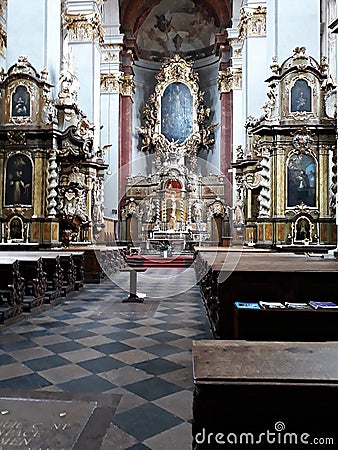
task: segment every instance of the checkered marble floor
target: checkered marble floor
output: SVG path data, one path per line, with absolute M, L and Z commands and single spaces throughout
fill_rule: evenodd
M 122 394 L 116 414 L 99 450 L 153 449 L 158 450 L 180 450 L 191 449 L 192 388 L 191 339 L 203 339 L 211 337 L 198 286 L 194 286 L 194 269 L 185 269 L 180 288 L 181 294 L 173 297 L 166 297 L 166 269 L 150 269 L 138 288 L 147 295 L 143 304 L 121 303 L 127 294 L 108 279 L 99 285 L 88 285 L 80 292 L 69 295 L 62 303 L 36 315 L 27 316 L 25 320 L 1 329 L 0 340 L 0 389 L 78 392 L 95 394 L 108 393 Z

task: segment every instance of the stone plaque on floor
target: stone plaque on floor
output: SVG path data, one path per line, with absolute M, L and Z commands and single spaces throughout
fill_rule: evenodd
M 80 450 L 99 448 L 109 426 L 121 396 L 117 395 L 109 395 L 87 396 L 79 394 L 46 392 L 20 393 L 20 395 L 7 396 L 5 392 L 0 392 L 0 450 L 8 449 L 71 450 L 69 449 Z

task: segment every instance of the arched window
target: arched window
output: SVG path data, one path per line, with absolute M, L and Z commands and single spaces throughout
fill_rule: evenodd
M 302 79 L 298 79 L 295 83 L 291 90 L 291 112 L 311 112 L 312 108 L 311 101 L 311 89 L 307 82 Z
M 25 116 L 30 116 L 30 95 L 26 87 L 22 85 L 21 85 L 16 88 L 16 89 L 12 96 L 12 117 Z
M 302 204 L 303 203 L 308 206 L 312 207 L 316 206 L 316 167 L 314 158 L 309 155 L 298 154 L 296 155 L 292 155 L 289 159 L 287 169 L 287 205 L 290 207 Z
M 6 184 L 5 201 L 6 205 L 14 205 L 18 204 L 25 205 L 32 205 L 32 164 L 29 158 L 25 155 L 21 154 L 17 154 L 9 158 L 7 162 L 6 177 Z

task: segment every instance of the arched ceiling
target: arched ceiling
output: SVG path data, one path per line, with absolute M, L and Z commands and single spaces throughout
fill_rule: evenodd
M 213 52 L 215 35 L 224 31 L 230 24 L 230 0 L 120 0 L 120 12 L 121 30 L 129 37 L 135 37 L 139 55 L 143 59 L 159 60 L 174 53 L 179 53 L 184 56 L 191 56 L 195 58 L 199 58 L 207 56 Z

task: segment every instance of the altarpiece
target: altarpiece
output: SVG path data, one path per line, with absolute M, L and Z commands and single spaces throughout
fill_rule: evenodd
M 243 205 L 247 242 L 257 246 L 288 248 L 295 246 L 312 245 L 334 246 L 336 242 L 336 229 L 335 220 L 337 179 L 336 152 L 336 111 L 333 107 L 334 83 L 328 72 L 326 57 L 319 63 L 306 53 L 305 47 L 297 47 L 290 58 L 279 65 L 275 57 L 271 65 L 272 75 L 267 79 L 268 87 L 268 100 L 263 106 L 264 113 L 260 118 L 249 117 L 246 122 L 247 138 L 246 150 L 237 151 L 237 159 L 232 166 L 236 168 L 237 202 Z
M 210 108 L 205 105 L 204 93 L 200 89 L 198 75 L 193 68 L 193 61 L 186 61 L 177 54 L 170 60 L 165 62 L 157 76 L 157 83 L 154 91 L 145 105 L 143 113 L 144 123 L 138 129 L 140 136 L 140 150 L 154 163 L 151 173 L 145 175 L 141 174 L 128 178 L 125 202 L 122 209 L 122 218 L 125 238 L 142 245 L 144 251 L 150 251 L 157 240 L 169 240 L 173 245 L 176 241 L 180 249 L 184 248 L 187 240 L 195 240 L 217 243 L 221 241 L 221 236 L 228 233 L 228 210 L 224 197 L 224 186 L 225 180 L 223 174 L 202 173 L 203 162 L 199 157 L 200 149 L 211 149 L 214 141 L 215 124 L 208 124 L 211 114 Z

